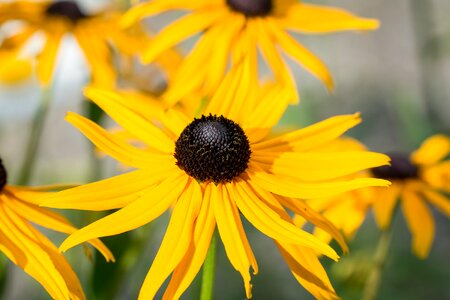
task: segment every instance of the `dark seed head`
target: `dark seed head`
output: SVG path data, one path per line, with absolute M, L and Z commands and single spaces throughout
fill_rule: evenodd
M 177 141 L 174 155 L 177 160 L 177 165 L 189 175 L 202 182 L 209 180 L 219 183 L 229 182 L 234 178 L 246 170 L 249 162 L 251 152 L 248 139 L 241 127 L 236 123 L 222 116 L 210 115 L 204 116 L 191 122 L 183 131 L 180 135 Z
M 7 182 L 7 173 L 5 168 L 3 164 L 1 158 L 0 161 L 0 193 L 6 184 Z
M 376 177 L 385 179 L 398 180 L 417 178 L 419 173 L 418 167 L 411 162 L 408 156 L 403 154 L 397 153 L 391 153 L 387 155 L 391 158 L 391 166 L 383 166 L 372 169 L 372 174 Z
M 272 0 L 226 0 L 227 5 L 234 11 L 241 13 L 248 17 L 256 17 L 265 16 L 269 15 L 272 10 L 273 6 Z
M 75 22 L 81 19 L 87 18 L 88 16 L 82 12 L 76 2 L 72 1 L 57 1 L 52 3 L 48 6 L 46 10 L 46 14 L 50 16 L 55 16 L 64 17 L 68 19 L 73 22 Z

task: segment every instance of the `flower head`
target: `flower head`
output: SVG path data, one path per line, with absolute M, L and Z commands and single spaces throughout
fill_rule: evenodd
M 52 79 L 59 48 L 66 34 L 73 34 L 85 57 L 91 69 L 92 84 L 105 88 L 110 88 L 116 85 L 117 74 L 113 59 L 113 49 L 118 50 L 121 54 L 128 55 L 137 54 L 147 42 L 146 34 L 137 27 L 131 28 L 127 33 L 118 27 L 119 13 L 108 11 L 92 14 L 87 12 L 74 1 L 70 0 L 58 1 L 31 1 L 22 0 L 9 3 L 0 3 L 0 26 L 10 21 L 20 20 L 25 24 L 0 43 L 0 49 L 14 49 L 17 54 L 37 32 L 41 32 L 45 37 L 45 44 L 36 57 L 37 61 L 36 72 L 41 84 L 48 85 Z
M 394 215 L 395 208 L 400 204 L 409 228 L 412 234 L 412 245 L 413 251 L 419 258 L 427 258 L 434 238 L 434 221 L 430 209 L 430 205 L 434 207 L 445 215 L 450 217 L 450 200 L 448 196 L 450 189 L 450 161 L 445 159 L 450 151 L 450 139 L 443 135 L 435 135 L 424 141 L 421 147 L 410 155 L 396 152 L 388 155 L 391 157 L 391 165 L 374 168 L 370 171 L 357 175 L 364 177 L 373 176 L 389 180 L 393 183 L 388 189 L 368 188 L 349 192 L 335 197 L 311 200 L 307 203 L 322 213 L 350 239 L 361 225 L 368 211 L 373 207 L 376 222 L 383 231 L 390 226 Z M 319 230 L 317 234 L 325 240 L 329 240 L 330 236 Z M 303 224 L 304 219 L 296 217 L 297 224 Z M 349 145 L 345 145 L 342 149 L 349 149 Z
M 41 284 L 53 299 L 85 299 L 81 285 L 76 275 L 64 257 L 50 240 L 33 227 L 31 223 L 63 233 L 70 234 L 77 230 L 64 217 L 49 210 L 38 206 L 37 201 L 48 196 L 48 188 L 44 187 L 29 188 L 12 186 L 7 183 L 7 172 L 0 159 L 0 251 L 12 261 Z M 96 239 L 88 242 L 100 251 L 108 261 L 115 260 L 107 247 Z
M 173 273 L 163 299 L 178 299 L 190 284 L 201 267 L 207 253 L 213 232 L 217 228 L 230 262 L 243 278 L 247 297 L 251 297 L 250 268 L 257 274 L 258 266 L 242 225 L 240 213 L 261 232 L 274 240 L 297 280 L 317 298 L 336 299 L 336 295 L 317 257 L 317 252 L 336 260 L 338 256 L 333 249 L 294 225 L 286 209 L 301 213 L 310 221 L 331 233 L 346 250 L 345 243 L 335 228 L 300 200 L 330 195 L 367 186 L 386 186 L 388 181 L 370 178 L 351 180 L 341 179 L 347 175 L 365 169 L 386 164 L 389 158 L 384 155 L 365 151 L 356 152 L 322 153 L 317 149 L 331 142 L 360 121 L 359 114 L 335 117 L 303 129 L 270 139 L 267 135 L 283 114 L 290 100 L 290 91 L 283 86 L 271 85 L 263 89 L 242 84 L 241 80 L 249 68 L 238 67 L 232 70 L 202 113 L 201 117 L 192 119 L 172 109 L 160 116 L 159 121 L 163 128 L 155 126 L 131 98 L 126 99 L 114 93 L 90 88 L 85 94 L 97 104 L 126 130 L 145 144 L 145 149 L 135 147 L 118 139 L 91 121 L 72 113 L 66 119 L 79 129 L 99 148 L 123 163 L 138 168 L 132 172 L 62 192 L 44 201 L 44 205 L 59 208 L 96 210 L 121 209 L 72 234 L 60 247 L 64 251 L 82 242 L 96 237 L 113 235 L 134 229 L 154 220 L 171 207 L 173 211 L 164 239 L 141 289 L 140 299 L 152 299 L 167 277 Z
M 307 34 L 320 34 L 348 30 L 373 30 L 379 26 L 376 20 L 359 18 L 342 9 L 310 4 L 295 0 L 199 0 L 195 1 L 169 0 L 154 0 L 139 4 L 126 13 L 122 21 L 123 26 L 129 26 L 146 17 L 173 10 L 187 10 L 188 14 L 163 29 L 149 45 L 143 56 L 144 62 L 151 62 L 163 51 L 200 32 L 200 38 L 175 75 L 171 83 L 169 92 L 165 96 L 167 101 L 172 102 L 197 89 L 199 89 L 210 95 L 217 88 L 223 78 L 230 60 L 234 63 L 240 60 L 242 55 L 250 57 L 253 64 L 252 77 L 258 77 L 258 48 L 263 55 L 264 59 L 278 80 L 290 85 L 296 85 L 282 57 L 282 51 L 290 56 L 315 76 L 324 82 L 329 89 L 333 88 L 333 80 L 325 65 L 312 53 L 296 41 L 286 30 L 291 30 Z M 293 102 L 297 99 L 296 88 L 292 89 Z
M 409 155 L 398 153 L 391 154 L 391 166 L 372 169 L 373 174 L 382 178 L 389 178 L 392 182 L 392 186 L 388 189 L 377 192 L 377 197 L 373 205 L 376 221 L 383 230 L 390 225 L 394 210 L 399 200 L 408 226 L 412 234 L 412 247 L 415 254 L 421 258 L 427 258 L 434 238 L 434 220 L 428 205 L 434 206 L 448 217 L 450 216 L 450 200 L 447 194 L 450 192 L 450 161 L 445 159 L 450 152 L 450 139 L 443 135 L 435 135 L 424 141 L 420 148 Z

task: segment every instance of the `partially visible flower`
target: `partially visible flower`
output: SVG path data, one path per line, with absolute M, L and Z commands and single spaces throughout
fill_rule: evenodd
M 390 153 L 391 165 L 376 168 L 371 171 L 358 175 L 363 177 L 374 176 L 392 181 L 392 186 L 388 188 L 367 188 L 342 194 L 335 197 L 309 201 L 310 205 L 320 211 L 350 239 L 362 223 L 367 212 L 373 207 L 376 222 L 382 230 L 386 230 L 391 224 L 395 209 L 400 204 L 407 223 L 412 235 L 412 250 L 420 258 L 426 258 L 429 254 L 435 236 L 435 225 L 430 206 L 435 208 L 446 216 L 450 218 L 450 160 L 446 159 L 450 151 L 450 139 L 444 135 L 434 135 L 423 142 L 420 148 L 410 155 L 399 153 Z M 326 240 L 330 240 L 330 236 L 318 230 L 318 234 Z M 302 225 L 304 221 L 297 217 L 297 224 Z
M 60 247 L 64 251 L 80 243 L 97 237 L 115 235 L 143 226 L 173 207 L 171 218 L 164 239 L 140 291 L 139 299 L 153 299 L 165 280 L 173 274 L 162 299 L 178 299 L 189 286 L 199 271 L 205 259 L 216 224 L 230 262 L 242 276 L 247 298 L 251 297 L 251 268 L 256 275 L 258 266 L 242 225 L 241 215 L 264 234 L 273 239 L 297 280 L 318 299 L 334 299 L 338 298 L 316 254 L 323 254 L 335 260 L 339 257 L 332 248 L 294 225 L 287 209 L 303 215 L 307 220 L 332 234 L 345 250 L 346 246 L 342 237 L 330 223 L 300 200 L 328 196 L 367 186 L 386 186 L 388 181 L 370 178 L 347 180 L 342 177 L 365 169 L 389 163 L 386 155 L 366 151 L 352 152 L 323 152 L 319 150 L 361 121 L 358 114 L 334 117 L 314 125 L 273 138 L 267 136 L 273 126 L 277 124 L 291 99 L 289 89 L 275 84 L 261 89 L 243 81 L 249 69 L 238 66 L 232 69 L 199 118 L 188 117 L 172 109 L 159 117 L 159 127 L 149 120 L 134 98 L 125 98 L 113 92 L 89 88 L 86 94 L 121 126 L 147 146 L 143 150 L 115 137 L 91 121 L 71 112 L 66 118 L 99 148 L 121 162 L 137 169 L 128 173 L 58 193 L 41 203 L 46 206 L 90 210 L 120 209 L 71 235 Z
M 17 20 L 23 23 L 19 30 L 6 38 L 0 45 L 0 49 L 13 49 L 17 52 L 37 33 L 42 32 L 45 38 L 45 44 L 37 57 L 36 75 L 42 84 L 47 85 L 51 81 L 55 68 L 59 47 L 65 35 L 69 33 L 74 35 L 91 69 L 92 84 L 101 87 L 110 88 L 116 85 L 117 75 L 113 59 L 113 50 L 115 49 L 126 55 L 138 54 L 147 42 L 144 32 L 138 28 L 130 28 L 130 32 L 126 32 L 118 27 L 119 13 L 108 11 L 101 13 L 89 14 L 79 7 L 76 1 L 65 0 L 61 1 L 29 1 L 21 0 L 8 3 L 0 3 L 0 25 Z
M 360 18 L 342 9 L 310 4 L 295 0 L 198 0 L 194 1 L 172 0 L 154 0 L 139 4 L 126 13 L 122 21 L 123 26 L 129 26 L 146 17 L 173 10 L 187 10 L 188 14 L 174 22 L 162 30 L 150 44 L 142 57 L 145 62 L 151 62 L 167 49 L 198 33 L 202 36 L 186 58 L 172 82 L 170 92 L 166 95 L 167 101 L 172 102 L 196 89 L 210 95 L 219 85 L 224 76 L 231 58 L 232 63 L 239 61 L 242 55 L 248 56 L 254 65 L 252 77 L 258 77 L 258 48 L 278 81 L 294 86 L 294 82 L 281 53 L 287 54 L 318 78 L 331 90 L 333 86 L 333 80 L 327 68 L 316 56 L 296 41 L 287 31 L 290 30 L 306 34 L 321 34 L 349 30 L 375 30 L 379 25 L 377 20 Z M 296 97 L 296 90 L 293 86 L 292 94 Z
M 385 229 L 390 225 L 394 210 L 399 200 L 408 226 L 412 234 L 412 250 L 419 258 L 426 258 L 430 251 L 435 235 L 435 223 L 429 206 L 433 206 L 445 215 L 450 218 L 450 199 L 448 195 L 450 191 L 450 160 L 446 159 L 450 152 L 450 140 L 448 136 L 442 135 L 434 135 L 423 142 L 419 149 L 408 155 L 397 153 L 390 154 L 391 160 L 391 167 L 374 168 L 372 172 L 375 176 L 392 180 L 392 187 L 378 191 L 373 205 L 376 220 L 381 229 Z
M 55 299 L 86 299 L 79 281 L 69 264 L 53 243 L 35 228 L 31 223 L 63 233 L 70 234 L 77 230 L 64 217 L 50 210 L 37 206 L 39 200 L 48 196 L 47 187 L 30 188 L 7 185 L 7 173 L 0 159 L 0 251 L 42 285 L 50 296 Z M 87 241 L 100 251 L 107 261 L 114 261 L 114 257 L 105 245 L 95 238 L 94 240 Z

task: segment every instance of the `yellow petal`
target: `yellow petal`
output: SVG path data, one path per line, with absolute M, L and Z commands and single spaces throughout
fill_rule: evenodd
M 167 10 L 178 9 L 191 9 L 199 7 L 203 1 L 193 0 L 188 2 L 184 1 L 176 0 L 154 0 L 150 2 L 141 3 L 128 10 L 120 21 L 120 26 L 125 27 L 129 27 L 138 21 L 144 18 L 163 12 Z
M 206 188 L 198 218 L 195 222 L 193 240 L 189 248 L 181 262 L 175 269 L 165 293 L 164 292 L 163 300 L 179 299 L 192 282 L 199 271 L 205 259 L 210 246 L 211 239 L 213 235 L 216 225 L 213 207 L 212 207 L 214 199 L 211 189 L 211 183 Z
M 279 202 L 295 213 L 301 216 L 306 220 L 317 227 L 322 229 L 334 238 L 339 244 L 344 254 L 349 250 L 344 238 L 340 232 L 333 223 L 316 211 L 307 205 L 303 200 L 297 199 L 288 198 L 279 196 L 276 196 Z
M 115 87 L 116 83 L 116 72 L 113 66 L 113 59 L 110 47 L 109 47 L 107 38 L 100 34 L 105 34 L 97 28 L 92 28 L 88 26 L 96 26 L 96 23 L 91 24 L 79 25 L 74 32 L 76 39 L 86 58 L 91 70 L 92 85 L 97 87 L 110 88 Z
M 0 229 L 0 242 L 1 248 L 7 248 L 6 255 L 13 253 L 15 254 L 9 257 L 12 261 L 23 269 L 27 273 L 38 281 L 46 290 L 52 298 L 59 299 L 69 299 L 72 294 L 74 299 L 85 299 L 81 286 L 75 274 L 63 257 L 51 243 L 44 236 L 18 216 L 0 201 Z
M 171 175 L 178 168 L 168 168 L 158 168 L 146 170 L 139 170 L 120 175 L 96 182 L 91 183 L 74 188 L 51 194 L 45 198 L 39 200 L 38 204 L 49 207 L 88 210 L 98 210 L 102 211 L 124 207 L 147 194 L 157 184 Z
M 60 247 L 63 252 L 79 244 L 95 238 L 114 235 L 135 229 L 148 223 L 158 217 L 168 209 L 173 202 L 177 199 L 184 189 L 188 178 L 185 174 L 180 172 L 175 174 L 153 189 L 149 190 L 145 195 L 119 210 L 81 229 L 74 233 L 65 240 Z
M 166 112 L 161 114 L 160 118 L 159 118 L 163 125 L 170 130 L 177 139 L 185 128 L 186 128 L 188 124 L 192 122 L 191 118 L 190 120 L 186 115 L 177 110 L 171 109 Z
M 129 166 L 139 168 L 150 168 L 161 163 L 161 161 L 167 160 L 168 155 L 154 154 L 150 152 L 141 150 L 117 138 L 92 121 L 74 113 L 69 112 L 65 119 L 67 121 L 79 130 L 101 150 L 121 162 Z
M 255 22 L 251 22 L 250 24 L 256 24 L 255 28 L 249 26 L 248 31 L 253 29 L 253 33 L 258 39 L 258 45 L 265 60 L 274 74 L 278 82 L 282 83 L 288 86 L 291 93 L 290 95 L 291 103 L 298 104 L 299 98 L 297 91 L 297 86 L 294 77 L 283 60 L 279 52 L 276 47 L 276 39 L 270 32 L 266 27 L 263 19 L 256 19 Z
M 311 52 L 307 49 L 299 44 L 296 40 L 289 35 L 272 20 L 268 19 L 266 23 L 268 28 L 279 46 L 289 55 L 293 58 L 306 69 L 319 79 L 326 85 L 328 89 L 332 90 L 334 86 L 333 80 L 328 70 L 321 60 L 317 57 Z
M 290 88 L 276 84 L 265 87 L 263 95 L 261 94 L 258 100 L 258 104 L 252 109 L 252 113 L 241 117 L 246 121 L 243 125 L 247 134 L 251 137 L 251 143 L 254 143 L 265 138 L 274 126 L 277 125 L 287 108 L 288 104 L 292 102 L 292 100 Z
M 252 164 L 248 172 L 247 172 L 250 178 L 250 182 L 276 194 L 287 197 L 307 199 L 327 197 L 341 193 L 369 186 L 387 186 L 391 183 L 385 180 L 372 178 L 360 178 L 348 180 L 324 182 L 304 182 L 292 179 L 288 177 L 278 175 L 276 176 L 253 168 L 256 167 Z
M 252 150 L 277 151 L 283 152 L 288 151 L 306 151 L 323 146 L 335 140 L 348 130 L 361 122 L 359 113 L 351 115 L 342 115 L 329 118 L 325 120 L 296 131 L 292 132 L 252 145 Z
M 333 204 L 321 211 L 321 215 L 341 230 L 345 237 L 349 240 L 353 238 L 356 232 L 362 224 L 369 208 L 369 203 L 362 199 L 361 190 L 350 192 L 336 196 Z M 331 237 L 328 231 L 325 231 L 319 228 L 315 228 L 314 235 L 325 242 L 329 242 Z M 313 203 L 316 201 L 314 200 L 308 203 Z
M 390 187 L 384 188 L 378 188 L 374 191 L 374 195 L 375 199 L 373 205 L 375 219 L 378 225 L 382 229 L 386 229 L 390 226 L 394 209 L 395 208 L 402 189 L 402 184 L 395 182 Z
M 433 242 L 435 229 L 434 219 L 430 211 L 424 202 L 419 198 L 417 194 L 412 191 L 405 189 L 402 194 L 402 208 L 409 228 L 412 234 L 412 245 L 413 251 L 419 258 L 424 259 L 428 256 L 430 250 Z
M 33 70 L 32 67 L 32 63 L 31 59 L 19 57 L 17 54 L 11 53 L 2 53 L 0 49 L 0 60 L 3 62 L 0 66 L 0 83 L 13 84 L 21 82 L 25 80 L 31 76 Z
M 205 84 L 203 88 L 207 92 L 216 90 L 223 78 L 229 63 L 229 56 L 233 45 L 239 32 L 245 27 L 245 18 L 239 15 L 230 15 L 230 18 L 224 20 L 219 26 L 217 25 L 207 31 L 216 30 L 216 35 L 212 42 L 214 45 L 214 51 L 209 50 L 210 54 L 207 64 L 202 67 L 208 68 Z M 244 87 L 246 83 L 242 81 L 242 87 Z M 212 47 L 210 43 L 208 47 Z M 257 74 L 251 74 L 255 76 Z
M 158 128 L 143 117 L 124 106 L 120 103 L 122 100 L 119 94 L 105 90 L 91 88 L 87 88 L 85 92 L 86 97 L 90 98 L 98 105 L 120 125 L 149 146 L 159 151 L 172 154 L 174 151 L 174 142 Z
M 284 219 L 270 207 L 260 200 L 244 180 L 237 180 L 233 185 L 235 193 L 234 198 L 239 209 L 249 222 L 266 235 L 278 241 L 285 243 L 289 243 L 308 247 L 333 259 L 338 261 L 338 256 L 332 248 L 319 240 L 309 233 L 298 228 L 294 225 Z
M 227 74 L 219 87 L 212 97 L 204 111 L 205 114 L 211 113 L 217 115 L 222 115 L 234 121 L 239 122 L 241 115 L 237 115 L 237 112 L 244 106 L 248 90 L 248 81 L 241 85 L 241 83 L 244 78 L 248 78 L 248 74 L 249 70 L 246 65 L 247 61 L 243 63 L 235 65 Z
M 450 199 L 442 194 L 441 194 L 430 189 L 423 189 L 421 192 L 425 195 L 426 199 L 440 211 L 448 217 L 450 217 Z
M 217 188 L 212 184 L 208 184 L 210 185 L 215 216 L 219 233 L 222 241 L 224 245 L 227 256 L 230 262 L 233 266 L 241 275 L 244 281 L 247 298 L 251 298 L 251 292 L 252 286 L 250 282 L 251 278 L 249 268 L 252 267 L 255 274 L 258 270 L 258 267 L 240 220 L 239 213 L 232 197 L 227 190 L 225 185 L 220 184 Z
M 161 245 L 149 271 L 140 290 L 139 299 L 153 299 L 158 290 L 165 280 L 180 262 L 187 252 L 193 238 L 194 222 L 198 215 L 202 200 L 202 194 L 199 186 L 197 182 L 192 180 L 184 191 L 175 205 L 168 227 Z
M 330 282 L 326 273 L 315 252 L 308 248 L 295 245 L 276 243 L 280 251 L 297 281 L 317 299 L 322 300 L 335 300 L 340 299 L 336 294 Z
M 320 152 L 316 152 L 302 153 L 294 152 L 276 153 L 253 151 L 252 156 L 252 161 L 256 162 L 266 170 L 275 175 L 289 176 L 304 181 L 309 182 L 327 180 L 350 175 L 363 170 L 388 164 L 390 160 L 388 156 L 379 153 L 364 151 Z
M 419 149 L 412 153 L 411 159 L 414 163 L 422 165 L 430 165 L 438 162 L 446 157 L 450 152 L 450 138 L 444 135 L 434 135 L 424 141 Z
M 65 233 L 70 234 L 77 230 L 69 221 L 62 216 L 58 214 L 47 209 L 40 208 L 40 207 L 28 204 L 21 201 L 13 198 L 9 198 L 10 208 L 18 214 L 27 220 L 36 224 L 56 231 Z M 110 250 L 99 240 L 93 240 L 88 242 L 100 251 L 107 261 L 115 261 L 114 257 Z
M 374 30 L 379 27 L 379 23 L 377 20 L 373 19 L 360 18 L 342 9 L 305 3 L 298 3 L 290 6 L 285 16 L 280 21 L 287 28 L 304 33 L 327 33 L 348 30 Z
M 201 12 L 195 12 L 179 19 L 173 22 L 168 26 L 159 32 L 159 33 L 152 41 L 144 53 L 142 58 L 145 63 L 149 63 L 155 60 L 160 55 L 167 50 L 191 36 L 207 28 L 222 18 L 224 11 L 203 11 Z
M 37 58 L 37 76 L 39 80 L 40 80 L 42 84 L 47 85 L 50 83 L 55 66 L 56 61 L 59 47 L 63 36 L 65 32 L 63 31 L 59 31 L 52 33 L 47 33 L 46 40 L 44 48 Z

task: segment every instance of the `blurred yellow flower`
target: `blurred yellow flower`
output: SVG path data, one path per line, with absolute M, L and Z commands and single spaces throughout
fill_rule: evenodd
M 37 205 L 38 199 L 48 197 L 48 188 L 44 187 L 27 188 L 8 185 L 6 171 L 0 159 L 0 251 L 12 261 L 41 284 L 53 299 L 86 299 L 79 281 L 69 264 L 52 242 L 31 225 L 31 223 L 63 233 L 70 234 L 77 230 L 62 216 Z M 108 262 L 115 259 L 106 246 L 98 240 L 87 241 L 100 251 Z
M 286 208 L 303 215 L 310 221 L 333 235 L 346 251 L 346 245 L 338 231 L 320 215 L 306 207 L 302 199 L 328 196 L 366 186 L 386 186 L 388 181 L 370 178 L 351 180 L 339 180 L 344 176 L 369 168 L 387 164 L 389 159 L 384 155 L 366 151 L 321 153 L 316 150 L 333 141 L 347 130 L 360 122 L 359 114 L 337 116 L 311 126 L 273 138 L 267 138 L 267 134 L 279 120 L 291 99 L 289 89 L 279 85 L 268 85 L 261 89 L 250 85 L 244 80 L 249 73 L 249 68 L 238 67 L 232 69 L 199 118 L 188 117 L 172 109 L 159 117 L 159 127 L 151 123 L 133 98 L 125 98 L 116 93 L 89 88 L 86 94 L 121 126 L 147 145 L 146 149 L 137 148 L 115 137 L 91 121 L 73 113 L 67 115 L 67 120 L 76 127 L 99 148 L 122 163 L 137 168 L 135 171 L 58 193 L 42 202 L 44 206 L 89 210 L 120 209 L 74 233 L 61 246 L 62 251 L 97 237 L 115 235 L 143 226 L 173 207 L 172 215 L 162 244 L 142 286 L 139 299 L 153 299 L 163 283 L 173 273 L 163 299 L 178 299 L 190 285 L 204 262 L 216 224 L 230 262 L 243 278 L 247 298 L 251 297 L 250 268 L 257 274 L 258 266 L 246 236 L 241 220 L 241 214 L 262 233 L 273 239 L 297 280 L 318 299 L 338 299 L 316 253 L 323 254 L 335 260 L 339 257 L 332 248 L 294 225 Z
M 450 199 L 448 195 L 450 191 L 450 160 L 444 160 L 450 152 L 450 139 L 443 135 L 436 135 L 425 140 L 421 147 L 409 156 L 397 153 L 391 154 L 391 166 L 386 166 L 375 168 L 370 172 L 365 172 L 358 175 L 360 177 L 367 177 L 372 176 L 387 179 L 393 183 L 389 188 L 367 188 L 349 192 L 333 197 L 312 200 L 307 202 L 311 207 L 319 211 L 344 233 L 347 239 L 351 239 L 362 223 L 369 209 L 373 207 L 376 221 L 380 228 L 385 230 L 390 226 L 395 209 L 399 201 L 409 228 L 412 234 L 412 250 L 419 258 L 426 258 L 430 251 L 434 237 L 434 221 L 429 206 L 433 206 L 445 215 L 450 218 Z M 329 241 L 331 237 L 319 229 L 315 234 L 325 241 Z M 297 225 L 303 225 L 306 221 L 297 215 L 295 219 Z M 341 144 L 341 149 L 347 150 L 355 146 Z
M 12 84 L 19 83 L 31 77 L 32 71 L 32 59 L 23 58 L 19 57 L 15 52 L 9 51 L 0 51 L 0 83 L 8 84 Z
M 391 166 L 376 168 L 372 171 L 374 176 L 387 179 L 392 181 L 392 187 L 378 191 L 373 206 L 376 220 L 381 229 L 385 229 L 390 225 L 394 209 L 400 199 L 403 213 L 412 234 L 412 250 L 419 258 L 427 258 L 434 238 L 435 226 L 433 217 L 428 205 L 433 206 L 450 218 L 450 199 L 448 195 L 450 191 L 450 160 L 444 160 L 450 152 L 450 138 L 443 135 L 434 135 L 423 142 L 420 148 L 413 152 L 410 156 L 397 153 L 391 154 Z
M 143 56 L 144 62 L 151 62 L 160 54 L 167 49 L 198 33 L 202 35 L 179 69 L 170 87 L 170 92 L 166 95 L 167 101 L 172 102 L 196 89 L 200 89 L 208 94 L 217 88 L 224 76 L 231 56 L 233 61 L 239 61 L 241 55 L 249 56 L 254 65 L 253 76 L 258 77 L 258 66 L 257 50 L 259 49 L 276 78 L 294 87 L 295 83 L 282 57 L 282 52 L 286 53 L 324 83 L 329 88 L 333 88 L 333 80 L 324 64 L 312 53 L 296 41 L 286 30 L 290 30 L 306 34 L 320 34 L 348 30 L 375 30 L 379 25 L 377 20 L 359 18 L 341 9 L 304 3 L 297 0 L 196 0 L 192 1 L 172 0 L 154 0 L 139 4 L 127 12 L 122 19 L 122 26 L 129 26 L 146 17 L 173 10 L 187 10 L 188 14 L 163 29 L 149 45 Z M 296 89 L 293 88 L 294 101 L 297 99 Z
M 117 77 L 116 71 L 113 60 L 113 48 L 126 55 L 138 54 L 147 42 L 145 33 L 137 27 L 131 28 L 128 33 L 120 29 L 117 22 L 121 14 L 107 11 L 90 15 L 85 12 L 77 5 L 76 1 L 15 1 L 0 4 L 0 25 L 17 20 L 24 23 L 18 31 L 6 37 L 0 45 L 0 49 L 14 49 L 18 52 L 36 33 L 43 33 L 45 37 L 45 44 L 37 57 L 36 75 L 42 84 L 48 85 L 55 70 L 55 65 L 60 45 L 65 35 L 69 33 L 73 34 L 82 50 L 91 70 L 92 84 L 101 87 L 110 88 L 115 86 Z

